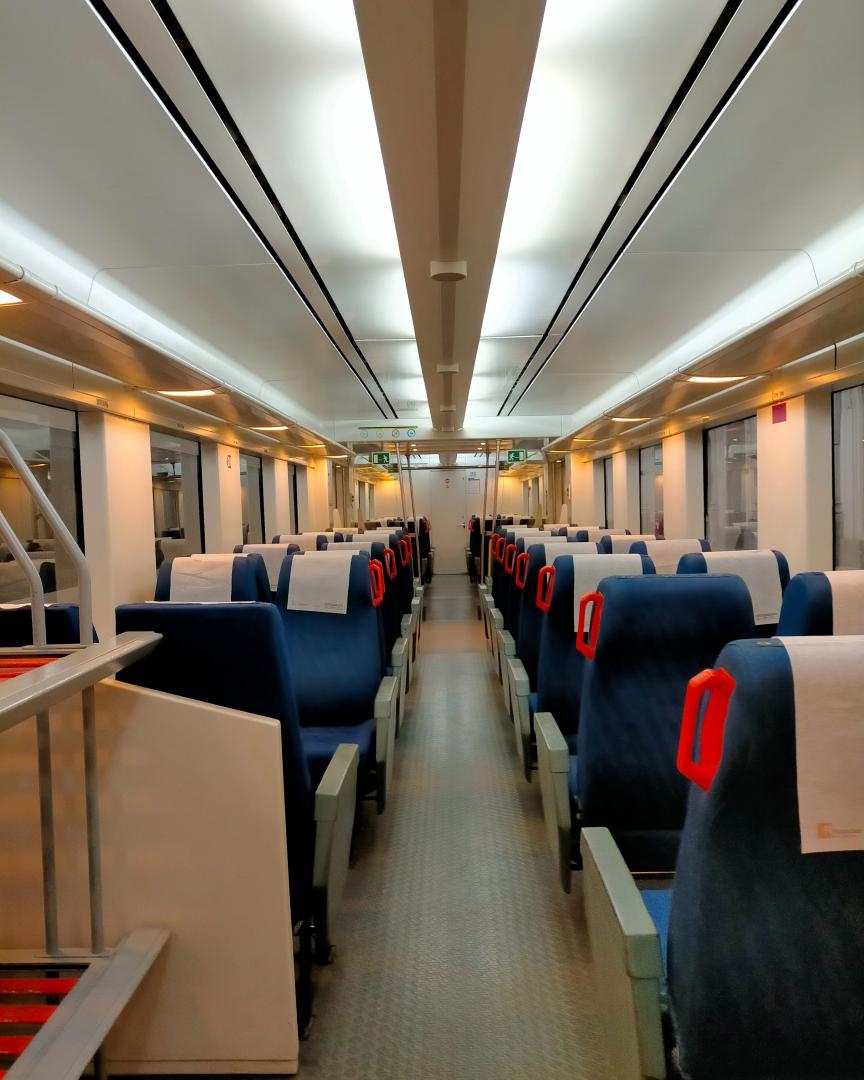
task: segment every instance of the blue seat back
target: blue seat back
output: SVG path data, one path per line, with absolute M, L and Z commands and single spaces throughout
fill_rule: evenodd
M 385 590 L 382 602 L 377 608 L 381 646 L 381 661 L 383 667 L 387 667 L 393 646 L 400 635 L 401 627 L 400 600 L 399 586 L 396 578 L 391 579 L 387 567 L 384 554 L 385 546 L 382 542 L 354 540 L 342 542 L 332 547 L 328 544 L 323 550 L 355 550 L 380 564 L 384 579 Z
M 575 574 L 574 558 L 589 560 L 598 583 L 605 579 L 605 566 L 610 556 L 599 554 L 583 556 L 557 556 L 553 564 L 555 573 L 550 607 L 542 623 L 537 669 L 537 710 L 552 712 L 562 733 L 574 749 L 573 740 L 579 727 L 585 664 L 585 658 L 576 648 L 575 606 L 579 599 L 575 594 Z M 626 560 L 633 563 L 634 572 L 641 568 L 641 574 L 654 574 L 653 566 L 648 558 Z
M 80 643 L 79 612 L 77 605 L 65 604 L 50 604 L 45 607 L 47 643 L 51 645 Z M 29 603 L 0 609 L 0 648 L 13 648 L 32 644 L 32 633 L 31 610 Z
M 864 634 L 864 571 L 848 570 L 829 573 L 817 572 L 799 573 L 792 578 L 785 592 L 777 634 L 784 636 L 822 636 L 843 633 Z M 840 615 L 839 621 L 835 619 L 835 605 L 832 582 L 846 590 L 847 604 L 851 599 L 854 617 Z
M 247 555 L 241 556 L 234 555 L 231 573 L 231 601 L 268 601 L 271 597 L 266 569 L 260 556 Z M 168 601 L 172 599 L 172 577 L 186 566 L 194 562 L 207 562 L 207 559 L 201 560 L 191 556 L 178 558 L 163 562 L 158 571 L 154 599 L 158 601 Z M 188 603 L 188 597 L 183 597 Z
M 373 604 L 370 582 L 369 559 L 358 552 L 350 561 L 346 614 L 287 609 L 292 569 L 296 561 L 307 556 L 294 554 L 285 558 L 277 592 L 277 606 L 283 625 L 300 721 L 303 726 L 356 725 L 370 720 L 374 712 L 374 701 L 383 675 L 378 612 Z
M 538 546 L 544 551 L 547 541 L 551 547 L 562 548 L 568 541 L 567 536 L 554 535 L 538 539 L 532 536 L 517 536 L 515 543 L 516 555 L 513 573 L 510 577 L 507 595 L 507 609 L 504 615 L 505 626 L 511 633 L 517 644 L 517 655 L 522 656 L 519 652 L 519 637 L 523 609 L 528 613 L 529 623 L 533 618 L 533 613 L 541 614 L 536 607 L 536 581 L 540 566 L 536 567 L 533 574 L 534 593 L 529 595 L 532 601 L 530 605 L 526 602 L 528 590 L 528 581 L 525 575 L 525 587 L 519 587 L 519 581 L 523 576 L 521 571 L 517 579 L 517 568 L 520 564 L 520 557 L 532 547 Z M 534 662 L 532 668 L 536 674 L 536 650 L 540 643 L 534 647 Z M 531 563 L 529 558 L 527 565 L 527 574 L 531 574 Z M 595 552 L 597 545 L 591 545 Z M 580 549 L 573 548 L 574 553 Z
M 704 553 L 694 553 L 682 555 L 679 561 L 677 570 L 678 574 L 709 573 L 709 565 Z M 772 553 L 775 558 L 777 571 L 777 579 L 782 597 L 790 581 L 789 567 L 786 557 L 780 552 L 772 549 Z M 767 623 L 761 623 L 757 622 L 755 630 L 756 636 L 771 637 L 777 630 L 777 622 Z M 735 553 L 734 558 L 747 558 L 752 555 L 752 551 Z
M 116 631 L 153 631 L 163 636 L 153 653 L 117 673 L 116 679 L 171 694 L 268 717 L 280 721 L 292 913 L 295 919 L 307 917 L 311 902 L 311 877 L 314 842 L 313 794 L 298 719 L 281 620 L 273 603 L 229 604 L 149 604 L 121 605 L 116 612 Z M 213 781 L 231 783 L 229 776 Z
M 668 965 L 671 1006 L 682 1070 L 694 1079 L 722 1077 L 849 1078 L 864 1076 L 864 917 L 864 851 L 802 854 L 798 815 L 795 698 L 790 658 L 781 641 L 739 641 L 726 646 L 716 662 L 736 680 L 725 724 L 720 765 L 707 792 L 691 784 L 670 915 Z
M 671 869 L 685 813 L 688 783 L 676 768 L 677 747 L 683 703 L 689 679 L 712 664 L 727 641 L 754 636 L 752 605 L 742 579 L 731 575 L 648 575 L 640 578 L 608 579 L 599 586 L 604 603 L 594 659 L 586 664 L 577 743 L 577 786 L 584 824 L 610 827 L 632 869 Z

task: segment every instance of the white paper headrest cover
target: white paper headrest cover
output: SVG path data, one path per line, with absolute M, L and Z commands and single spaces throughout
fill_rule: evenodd
M 307 534 L 280 534 L 279 539 L 279 544 L 294 544 L 304 551 L 316 551 L 318 534 Z
M 780 637 L 789 657 L 793 679 L 799 821 L 802 853 L 864 850 L 864 785 L 861 781 L 861 764 L 864 759 L 864 711 L 861 706 L 864 695 L 864 636 L 834 637 Z
M 649 539 L 642 537 L 628 537 L 628 541 L 645 540 L 647 555 L 652 558 L 657 574 L 673 574 L 677 572 L 678 563 L 682 555 L 690 553 L 700 553 L 702 549 L 699 539 L 657 540 L 653 538 Z M 615 548 L 615 540 L 613 540 L 613 552 Z
M 342 545 L 338 544 L 329 552 L 308 552 L 302 557 L 292 559 L 287 605 L 288 610 L 323 612 L 331 614 L 346 614 L 351 562 L 355 554 L 351 549 L 341 552 L 337 551 Z
M 841 635 L 864 634 L 864 570 L 848 570 L 826 572 L 832 593 L 833 623 L 833 634 Z
M 776 624 L 779 619 L 782 597 L 779 568 L 776 556 L 769 548 L 764 550 L 703 552 L 708 572 L 734 574 L 740 576 L 747 587 L 751 597 L 756 625 Z
M 642 575 L 642 557 L 635 554 L 596 554 L 592 556 L 581 555 L 573 556 L 574 576 L 574 627 L 578 622 L 578 615 L 581 598 L 587 593 L 596 592 L 600 582 L 606 577 L 625 575 Z
M 258 554 L 262 556 L 265 564 L 271 591 L 276 591 L 279 576 L 283 562 L 289 547 L 289 543 L 280 543 L 278 544 L 248 544 L 243 547 L 243 554 Z
M 232 598 L 232 580 L 235 555 L 226 555 L 221 557 L 215 556 L 208 559 L 197 559 L 190 557 L 179 557 L 174 559 L 171 566 L 169 599 L 173 602 L 192 603 L 221 603 L 230 602 Z
M 381 543 L 381 541 L 352 541 L 344 542 L 337 543 L 329 543 L 325 553 L 338 553 L 342 551 L 348 552 L 355 551 L 361 551 L 371 553 L 373 542 Z

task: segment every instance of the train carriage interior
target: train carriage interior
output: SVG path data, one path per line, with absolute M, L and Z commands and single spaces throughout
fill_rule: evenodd
M 864 1080 L 864 0 L 0 0 L 0 1078 L 235 1077 L 313 1080 Z

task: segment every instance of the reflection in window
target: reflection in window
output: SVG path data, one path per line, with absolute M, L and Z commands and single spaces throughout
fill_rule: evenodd
M 833 443 L 834 495 L 834 564 L 837 569 L 864 569 L 864 385 L 833 393 Z
M 756 548 L 758 536 L 756 424 L 755 416 L 740 420 L 705 432 L 706 478 L 706 536 L 713 550 L 739 550 Z
M 243 530 L 243 543 L 264 543 L 262 470 L 261 457 L 240 453 L 241 506 Z
M 605 528 L 610 529 L 615 527 L 614 516 L 614 496 L 613 473 L 613 462 L 612 457 L 603 458 L 604 470 Z
M 661 538 L 664 534 L 663 497 L 663 452 L 662 443 L 640 449 L 640 532 L 647 535 L 653 533 Z
M 196 441 L 150 431 L 151 454 L 151 468 L 156 546 L 157 567 L 166 559 L 202 552 L 202 536 L 199 461 L 199 445 Z
M 73 536 L 80 542 L 78 503 L 78 477 L 76 415 L 72 412 L 0 396 L 0 426 L 9 435 Z M 9 461 L 0 450 L 0 507 L 16 536 L 23 543 L 39 572 L 47 599 L 77 603 L 77 578 L 74 566 L 61 547 L 56 546 L 53 531 Z M 8 545 L 0 539 L 0 602 L 24 601 L 29 599 L 30 591 L 25 576 L 13 559 Z

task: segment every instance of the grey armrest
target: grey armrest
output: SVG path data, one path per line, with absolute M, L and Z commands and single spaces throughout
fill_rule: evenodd
M 376 721 L 376 769 L 378 776 L 378 812 L 382 812 L 386 804 L 387 790 L 393 767 L 396 726 L 396 711 L 398 682 L 395 676 L 386 676 L 381 680 L 374 704 L 374 717 Z
M 409 641 L 404 637 L 400 636 L 396 641 L 391 652 L 391 665 L 392 671 L 398 682 L 397 707 L 397 735 L 404 717 L 405 703 L 408 687 L 408 653 Z
M 588 827 L 582 830 L 580 845 L 583 861 L 583 888 L 596 985 L 601 1007 L 600 1012 L 608 1026 L 607 1042 L 614 1059 L 614 1075 L 621 1080 L 640 1080 L 644 1077 L 662 1079 L 666 1077 L 661 1015 L 662 969 L 659 936 L 628 868 L 609 831 L 604 828 Z
M 523 774 L 526 780 L 531 781 L 532 768 L 531 753 L 531 739 L 532 731 L 529 700 L 530 682 L 522 661 L 517 656 L 507 656 L 505 660 L 510 697 L 511 715 L 513 722 L 517 748 L 523 768 Z
M 316 824 L 313 879 L 316 931 L 319 955 L 329 952 L 332 921 L 340 905 L 349 868 L 349 858 L 356 808 L 356 795 L 359 749 L 355 744 L 340 744 L 333 755 L 315 793 L 315 818 Z
M 550 846 L 556 859 L 560 882 L 565 892 L 569 892 L 571 882 L 572 828 L 568 780 L 569 768 L 569 748 L 552 714 L 547 712 L 539 712 L 534 716 L 539 776 L 544 816 Z

